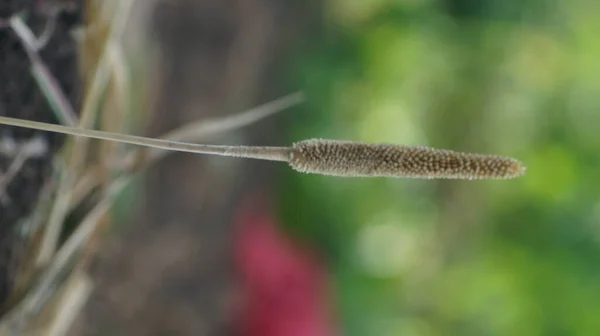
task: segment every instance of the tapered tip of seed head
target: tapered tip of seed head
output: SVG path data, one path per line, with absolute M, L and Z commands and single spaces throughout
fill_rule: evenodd
M 511 160 L 513 161 L 508 170 L 508 178 L 515 178 L 520 177 L 526 174 L 527 167 L 522 163 L 520 161 L 516 160 Z
M 493 155 L 464 153 L 445 151 L 440 151 L 443 155 L 448 155 L 448 159 L 444 159 L 440 160 L 439 167 L 443 167 L 442 172 L 450 173 L 444 178 L 461 178 L 473 180 L 484 179 L 495 179 L 504 180 L 517 178 L 525 174 L 526 168 L 521 162 L 513 158 Z M 448 166 L 455 168 L 453 169 L 448 169 Z
M 502 179 L 513 179 L 525 175 L 526 171 L 526 166 L 521 162 L 513 158 L 496 156 L 474 154 L 473 156 L 483 158 L 480 160 L 475 160 L 477 168 L 478 175 L 475 179 L 481 178 Z

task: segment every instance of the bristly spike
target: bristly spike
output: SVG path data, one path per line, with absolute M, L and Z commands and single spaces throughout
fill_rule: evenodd
M 425 147 L 417 147 L 386 144 L 368 144 L 344 141 L 313 139 L 299 142 L 294 145 L 290 160 L 291 167 L 300 172 L 337 176 L 364 177 L 383 177 L 441 179 L 507 179 L 519 177 L 525 173 L 525 166 L 515 159 L 490 155 L 464 153 Z
M 0 124 L 31 128 L 77 136 L 120 142 L 172 151 L 286 162 L 294 169 L 300 172 L 345 177 L 382 177 L 438 179 L 509 179 L 521 176 L 525 173 L 526 167 L 515 159 L 492 155 L 464 153 L 426 147 L 420 147 L 386 144 L 368 144 L 357 142 L 315 139 L 298 142 L 291 147 L 227 146 L 197 144 L 136 136 L 50 124 L 10 118 L 0 116 Z

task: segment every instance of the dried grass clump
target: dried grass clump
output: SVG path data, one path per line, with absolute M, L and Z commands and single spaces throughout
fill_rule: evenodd
M 98 239 L 111 220 L 109 211 L 115 198 L 132 179 L 132 175 L 164 157 L 167 152 L 125 148 L 117 142 L 96 141 L 88 138 L 69 138 L 62 148 L 60 155 L 55 156 L 55 181 L 42 191 L 35 209 L 24 221 L 20 228 L 26 240 L 27 256 L 22 262 L 15 280 L 16 284 L 0 318 L 0 335 L 62 335 L 66 333 L 94 286 L 86 273 L 87 266 L 96 249 Z M 58 122 L 74 129 L 96 128 L 109 132 L 126 132 L 130 109 L 131 80 L 129 67 L 122 48 L 122 39 L 134 0 L 87 0 L 87 23 L 80 35 L 80 73 L 84 83 L 82 106 L 75 106 L 65 93 L 40 54 L 45 42 L 44 34 L 36 34 L 20 12 L 6 19 L 4 29 L 11 29 L 18 38 L 29 61 L 31 72 Z M 165 138 L 186 141 L 201 141 L 212 135 L 242 127 L 296 104 L 303 99 L 300 94 L 294 94 L 226 119 L 199 121 L 166 134 Z M 10 185 L 12 176 L 18 173 L 25 156 L 21 155 L 12 167 L 0 175 L 0 186 Z M 89 211 L 81 217 L 74 229 L 65 228 L 65 219 L 83 204 Z M 40 150 L 35 142 L 21 151 L 33 155 Z M 32 127 L 12 129 L 31 132 Z

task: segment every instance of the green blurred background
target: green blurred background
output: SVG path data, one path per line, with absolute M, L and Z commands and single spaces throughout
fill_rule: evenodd
M 293 114 L 286 137 L 289 142 L 316 137 L 432 146 L 447 149 L 498 154 L 519 158 L 529 167 L 526 177 L 507 181 L 435 181 L 374 179 L 345 179 L 297 174 L 288 170 L 280 187 L 282 221 L 290 232 L 317 246 L 325 255 L 333 272 L 335 295 L 346 335 L 600 335 L 600 187 L 600 58 L 600 2 L 591 0 L 554 1 L 487 0 L 329 0 L 318 3 L 324 15 L 310 37 L 299 42 L 286 65 L 288 86 L 305 91 L 309 100 Z

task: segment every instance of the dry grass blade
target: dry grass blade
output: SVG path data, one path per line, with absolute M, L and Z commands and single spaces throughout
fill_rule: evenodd
M 304 102 L 305 98 L 304 94 L 300 92 L 295 92 L 246 111 L 235 115 L 214 120 L 201 120 L 190 124 L 167 133 L 159 138 L 172 141 L 187 142 L 194 142 L 206 138 L 211 135 L 241 128 L 281 111 L 289 108 Z
M 6 172 L 1 172 L 0 179 L 0 202 L 10 202 L 10 200 L 5 192 L 6 188 L 14 178 L 22 167 L 25 162 L 28 158 L 24 151 L 20 151 L 18 155 L 14 158 Z
M 129 77 L 129 71 L 126 58 L 120 45 L 115 43 L 114 41 L 108 41 L 106 47 L 108 50 L 111 64 L 113 81 L 115 90 L 113 90 L 118 101 L 119 106 L 126 108 L 130 106 L 129 98 L 131 95 L 131 81 Z
M 63 173 L 61 177 L 61 181 L 58 192 L 58 198 L 52 211 L 50 217 L 42 243 L 37 263 L 40 266 L 46 265 L 52 257 L 56 249 L 63 222 L 71 203 L 71 190 L 75 182 L 72 176 L 77 176 L 81 174 L 84 169 L 84 162 L 88 145 L 87 139 L 83 139 L 72 144 L 68 168 L 68 173 Z M 111 76 L 111 66 L 109 50 L 105 49 L 100 57 L 90 85 L 85 97 L 80 120 L 79 127 L 90 127 L 100 104 L 101 96 L 105 89 Z M 125 0 L 119 2 L 119 6 L 114 20 L 111 25 L 108 42 L 118 44 L 124 32 L 133 4 L 133 0 Z
M 295 92 L 267 103 L 241 113 L 226 117 L 213 120 L 201 120 L 182 127 L 172 131 L 160 137 L 160 139 L 176 142 L 199 142 L 205 140 L 213 135 L 242 128 L 274 114 L 292 107 L 301 103 L 305 100 L 304 94 L 300 92 Z M 146 155 L 137 151 L 126 160 L 128 167 L 134 161 L 136 166 L 145 166 L 153 163 L 159 160 L 170 151 L 169 150 L 156 148 Z M 141 157 L 143 162 L 138 161 L 135 159 Z
M 91 294 L 93 287 L 92 281 L 86 273 L 78 272 L 69 279 L 69 281 L 62 291 L 65 293 L 58 304 L 61 308 L 56 310 L 56 316 L 53 316 L 53 322 L 47 330 L 45 326 L 41 328 L 46 331 L 48 336 L 59 336 L 66 335 L 75 320 L 79 314 L 81 309 L 85 304 Z
M 78 119 L 73 108 L 65 96 L 60 89 L 58 84 L 37 52 L 39 42 L 35 37 L 29 28 L 18 14 L 10 19 L 10 24 L 16 35 L 20 38 L 22 45 L 28 56 L 32 65 L 32 72 L 40 87 L 45 94 L 48 101 L 53 108 L 58 119 L 63 124 L 73 126 L 78 125 Z

